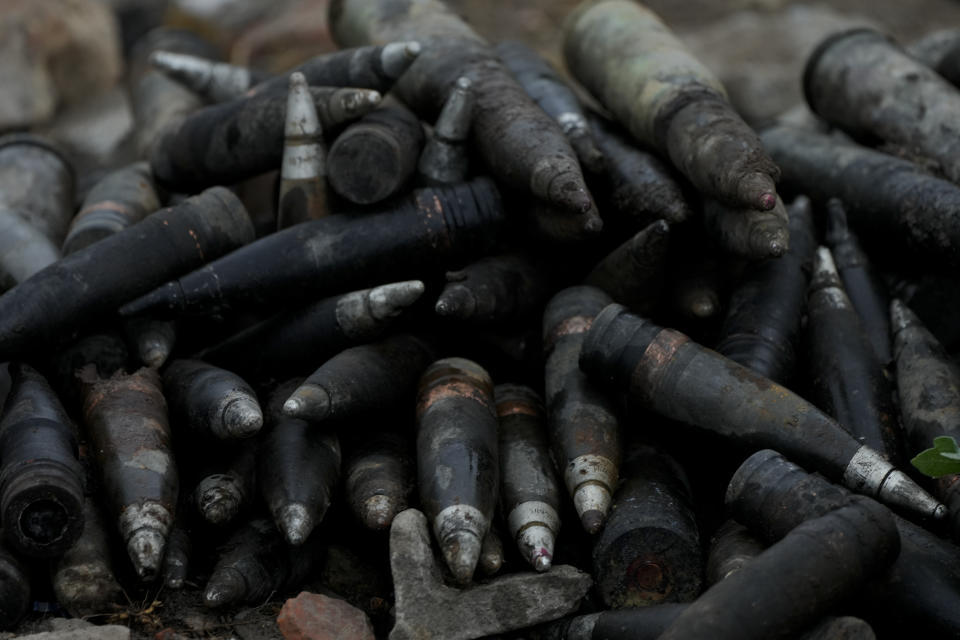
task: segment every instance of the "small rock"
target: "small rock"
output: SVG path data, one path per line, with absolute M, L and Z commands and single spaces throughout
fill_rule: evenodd
M 297 597 L 286 601 L 277 619 L 277 624 L 286 640 L 375 640 L 373 628 L 365 613 L 344 601 L 318 594 L 302 592 Z
M 52 629 L 54 630 L 22 636 L 18 636 L 18 640 L 130 640 L 130 629 L 124 626 L 116 625 L 108 625 L 98 626 L 80 619 L 73 619 L 57 618 L 52 621 Z

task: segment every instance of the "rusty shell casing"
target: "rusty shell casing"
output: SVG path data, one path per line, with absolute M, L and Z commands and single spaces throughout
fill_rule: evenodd
M 641 148 L 631 141 L 612 123 L 592 111 L 588 116 L 593 138 L 604 157 L 604 172 L 590 175 L 590 184 L 606 217 L 611 217 L 633 229 L 639 229 L 658 219 L 663 219 L 670 223 L 679 223 L 693 216 L 694 212 L 681 185 L 681 179 L 673 168 L 649 151 Z
M 500 473 L 500 507 L 505 517 L 510 535 L 525 560 L 537 571 L 546 571 L 552 564 L 556 537 L 560 529 L 560 505 L 561 489 L 552 464 L 546 430 L 546 416 L 542 401 L 535 391 L 528 387 L 512 384 L 503 384 L 495 386 L 495 396 L 499 427 Z
M 409 409 L 416 392 L 416 380 L 436 357 L 433 348 L 424 340 L 409 334 L 397 334 L 378 342 L 349 348 L 329 359 L 304 381 L 289 397 L 283 405 L 284 414 L 314 423 L 331 420 L 336 421 L 366 415 Z
M 564 211 L 572 218 L 590 217 L 600 223 L 593 201 L 588 191 L 576 156 L 558 124 L 532 101 L 496 56 L 495 50 L 440 0 L 417 1 L 403 0 L 386 4 L 366 2 L 362 0 L 337 0 L 330 5 L 330 26 L 336 40 L 344 46 L 415 39 L 424 49 L 392 90 L 424 120 L 433 121 L 460 77 L 466 76 L 472 83 L 476 99 L 471 130 L 473 145 L 497 178 L 510 187 L 530 193 Z
M 354 515 L 366 528 L 379 531 L 389 529 L 394 517 L 408 507 L 411 495 L 415 489 L 415 462 L 413 442 L 408 435 L 383 428 L 378 428 L 363 436 L 348 453 L 344 465 L 344 491 L 349 508 Z
M 833 478 L 842 481 L 855 490 L 935 518 L 946 516 L 945 508 L 873 450 L 857 441 L 830 417 L 787 389 L 696 343 L 677 331 L 661 328 L 650 321 L 628 313 L 621 305 L 607 306 L 595 319 L 584 341 L 579 365 L 592 381 L 609 389 L 626 392 L 629 399 L 666 417 L 713 432 L 745 447 L 772 447 Z
M 321 558 L 321 536 L 313 535 L 305 544 L 290 547 L 271 521 L 266 519 L 253 519 L 235 531 L 220 548 L 220 555 L 204 590 L 204 604 L 211 608 L 240 604 L 253 604 L 265 602 L 275 593 L 283 593 L 300 585 L 318 565 Z
M 81 373 L 86 389 L 83 412 L 87 436 L 96 460 L 105 498 L 116 521 L 124 544 L 140 580 L 154 580 L 160 571 L 167 538 L 173 523 L 179 488 L 178 472 L 172 450 L 166 403 L 163 396 L 160 376 L 154 369 L 144 368 L 130 375 L 119 373 L 108 379 L 99 379 L 89 367 Z
M 182 120 L 177 127 L 168 128 L 154 146 L 150 161 L 158 185 L 182 191 L 191 191 L 218 184 L 231 184 L 280 167 L 282 161 L 288 92 L 285 88 L 274 90 L 199 109 Z M 313 87 L 309 90 L 313 97 L 321 130 L 329 132 L 373 109 L 379 102 L 379 94 L 368 90 L 330 87 Z
M 484 327 L 501 327 L 515 321 L 529 318 L 541 309 L 551 289 L 550 275 L 545 265 L 520 252 L 483 257 L 459 270 L 446 273 L 446 283 L 435 306 L 437 314 L 447 318 L 467 321 Z
M 727 207 L 713 200 L 707 201 L 704 206 L 704 223 L 707 232 L 724 251 L 749 260 L 760 260 L 766 258 L 782 256 L 789 249 L 789 217 L 782 200 L 778 197 L 775 207 L 767 211 Z
M 555 120 L 560 126 L 576 152 L 581 166 L 589 172 L 599 172 L 604 170 L 604 158 L 593 139 L 591 129 L 579 100 L 573 91 L 560 75 L 541 55 L 524 43 L 516 40 L 500 41 L 495 48 L 497 56 L 536 104 Z
M 126 229 L 160 208 L 160 202 L 149 166 L 146 162 L 138 162 L 108 173 L 90 189 L 80 209 L 72 219 L 62 246 L 63 255 L 69 255 L 101 239 Z
M 960 186 L 932 176 L 917 164 L 849 142 L 842 142 L 831 136 L 785 126 L 776 126 L 762 131 L 761 136 L 765 147 L 783 171 L 785 189 L 807 195 L 816 202 L 824 202 L 832 196 L 843 200 L 851 226 L 894 240 L 925 260 L 953 266 L 960 264 Z
M 550 623 L 542 628 L 542 640 L 656 640 L 689 605 L 685 603 L 662 603 L 654 606 L 608 610 L 595 613 L 566 618 Z
M 545 394 L 550 444 L 557 471 L 562 471 L 564 482 L 585 530 L 591 534 L 597 532 L 606 518 L 614 490 L 618 482 L 621 456 L 620 431 L 614 403 L 581 372 L 577 364 L 584 338 L 596 314 L 611 302 L 609 296 L 595 287 L 579 286 L 565 289 L 554 296 L 545 309 L 543 323 L 543 342 L 546 355 L 545 372 Z
M 811 399 L 818 407 L 836 419 L 839 424 L 861 442 L 879 452 L 896 465 L 904 459 L 898 416 L 893 401 L 893 387 L 865 332 L 859 316 L 848 297 L 833 262 L 829 249 L 820 246 L 815 257 L 813 274 L 807 297 L 805 338 Z
M 74 210 L 74 170 L 63 151 L 51 141 L 41 136 L 27 133 L 17 133 L 0 136 L 0 206 L 4 206 L 15 212 L 57 246 L 62 243 Z
M 42 375 L 26 364 L 14 363 L 10 365 L 12 386 L 0 425 L 0 520 L 7 543 L 12 548 L 28 556 L 49 557 L 60 555 L 76 543 L 84 528 L 84 475 L 77 456 L 77 436 L 73 425 L 56 395 Z
M 474 362 L 460 358 L 445 358 L 432 363 L 420 378 L 417 399 L 417 463 L 420 500 L 447 564 L 459 584 L 470 583 L 480 556 L 482 541 L 489 528 L 498 498 L 499 480 L 498 429 L 492 381 L 486 371 Z
M 22 562 L 10 551 L 0 544 L 0 629 L 14 629 L 19 621 L 25 614 L 31 602 L 30 576 Z
M 238 375 L 202 361 L 180 359 L 172 362 L 166 367 L 163 376 L 164 389 L 169 405 L 171 419 L 194 433 L 193 437 L 201 434 L 222 439 L 244 438 L 256 435 L 263 423 L 263 415 L 254 390 Z
M 636 3 L 625 0 L 583 1 L 570 15 L 565 23 L 563 49 L 568 69 L 640 142 L 660 150 L 701 191 L 731 206 L 767 210 L 775 206 L 775 183 L 779 176 L 778 168 L 768 156 L 755 132 L 747 126 L 728 103 L 725 91 L 717 78 L 691 54 L 654 13 Z
M 885 368 L 893 361 L 889 313 L 890 296 L 880 276 L 873 268 L 856 235 L 848 226 L 846 213 L 843 203 L 838 199 L 832 198 L 827 203 L 827 227 L 825 237 L 826 244 L 830 249 L 845 290 L 858 316 L 879 361 Z
M 667 253 L 669 245 L 670 228 L 667 222 L 661 219 L 651 223 L 615 249 L 598 263 L 584 279 L 584 284 L 603 289 L 613 300 L 641 313 L 650 313 L 658 304 L 667 273 Z
M 257 476 L 261 494 L 269 509 L 278 528 L 289 545 L 302 545 L 323 518 L 332 500 L 341 469 L 341 454 L 339 440 L 334 431 L 282 414 L 280 406 L 301 380 L 291 380 L 279 386 L 272 394 L 267 411 L 268 426 L 259 446 Z
M 732 519 L 725 521 L 712 537 L 708 554 L 705 573 L 707 585 L 714 585 L 739 570 L 763 551 L 767 546 L 751 534 L 747 527 Z
M 613 504 L 605 525 L 593 544 L 593 573 L 601 597 L 606 606 L 613 609 L 649 606 L 665 602 L 688 602 L 694 600 L 701 591 L 703 564 L 699 537 L 688 480 L 681 467 L 669 456 L 657 448 L 637 444 L 628 450 L 621 468 L 621 482 L 614 495 Z
M 348 201 L 362 205 L 380 202 L 400 192 L 414 174 L 424 142 L 423 130 L 418 117 L 401 103 L 388 97 L 379 107 L 348 126 L 336 137 L 329 149 L 327 169 L 329 183 L 333 190 Z
M 738 571 L 710 588 L 687 608 L 661 636 L 661 640 L 732 639 L 765 639 L 793 637 L 844 600 L 857 594 L 869 580 L 878 576 L 896 559 L 900 546 L 900 539 L 891 513 L 874 501 L 856 496 L 849 504 L 820 517 L 803 523 Z
M 212 462 L 195 486 L 191 495 L 194 507 L 201 517 L 210 524 L 221 525 L 234 522 L 238 516 L 254 504 L 257 493 L 256 473 L 257 463 L 257 441 L 252 439 L 239 443 L 222 458 Z
M 284 142 L 281 164 L 277 216 L 277 228 L 282 229 L 307 220 L 318 219 L 329 214 L 327 172 L 327 150 L 312 96 L 302 74 L 293 73 L 290 77 L 285 117 Z
M 63 343 L 99 317 L 108 317 L 121 304 L 169 280 L 252 240 L 254 231 L 248 215 L 237 198 L 224 187 L 216 187 L 172 207 L 158 211 L 137 224 L 74 253 L 41 271 L 0 297 L 0 360 L 6 360 L 18 354 Z
M 84 518 L 83 532 L 77 542 L 55 561 L 51 574 L 51 580 L 57 602 L 74 617 L 80 618 L 109 612 L 123 601 L 123 590 L 115 577 L 108 536 L 101 510 L 92 497 L 86 497 L 83 508 Z
M 858 137 L 874 137 L 910 149 L 938 162 L 944 175 L 953 182 L 960 182 L 960 134 L 954 132 L 955 115 L 960 108 L 960 98 L 955 87 L 931 69 L 904 52 L 890 37 L 870 29 L 860 28 L 832 34 L 820 44 L 807 61 L 803 76 L 803 89 L 808 104 L 817 115 Z
M 946 28 L 930 32 L 916 41 L 907 46 L 905 50 L 910 55 L 935 71 L 949 82 L 955 86 L 960 86 L 960 30 L 953 28 Z
M 783 256 L 754 263 L 731 294 L 727 312 L 715 351 L 779 384 L 787 384 L 793 379 L 797 358 L 796 351 L 816 243 L 811 204 L 808 198 L 797 199 L 789 206 L 791 247 Z
M 345 349 L 381 338 L 422 294 L 425 287 L 421 281 L 404 281 L 322 299 L 309 305 L 281 313 L 238 333 L 224 341 L 199 353 L 197 357 L 215 364 L 253 376 L 278 375 L 284 372 L 300 375 L 309 373 L 318 361 L 324 361 Z
M 265 237 L 178 280 L 168 283 L 126 306 L 120 313 L 131 315 L 155 309 L 173 311 L 210 310 L 238 305 L 259 305 L 325 295 L 434 270 L 445 263 L 487 253 L 496 243 L 505 215 L 497 188 L 490 179 L 480 178 L 463 185 L 415 190 L 410 197 L 384 211 L 355 215 L 338 214 L 300 224 Z
M 865 590 L 863 600 L 872 618 L 887 628 L 924 637 L 960 638 L 960 552 L 957 547 L 921 527 L 898 516 L 894 516 L 901 540 L 900 554 L 886 575 L 877 579 Z M 808 473 L 773 450 L 762 450 L 747 458 L 731 479 L 726 492 L 726 503 L 729 514 L 767 543 L 780 539 L 804 521 L 819 517 L 845 505 L 854 497 L 844 488 L 830 483 L 820 475 Z
M 60 259 L 61 253 L 58 246 L 15 211 L 0 203 L 0 291 L 5 291 L 26 280 L 38 272 Z
M 469 157 L 467 144 L 476 100 L 470 79 L 464 76 L 459 78 L 451 89 L 435 122 L 432 133 L 425 142 L 417 167 L 418 178 L 421 183 L 427 185 L 441 185 L 454 184 L 465 181 L 469 168 Z

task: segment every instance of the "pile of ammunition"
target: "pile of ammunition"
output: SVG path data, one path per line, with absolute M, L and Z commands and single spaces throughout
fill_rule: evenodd
M 809 58 L 802 82 L 814 118 L 808 130 L 777 122 L 756 133 L 732 108 L 722 85 L 656 15 L 632 0 L 586 0 L 567 18 L 562 37 L 564 62 L 581 89 L 523 43 L 488 44 L 439 0 L 333 0 L 328 20 L 341 49 L 277 75 L 227 64 L 195 33 L 159 27 L 139 41 L 129 60 L 136 157 L 91 177 L 52 142 L 27 132 L 0 137 L 0 247 L 0 406 L 0 628 L 14 628 L 33 602 L 48 599 L 72 616 L 106 616 L 137 588 L 196 589 L 207 607 L 254 604 L 291 595 L 318 575 L 330 540 L 363 540 L 372 561 L 385 558 L 394 516 L 411 507 L 423 511 L 451 588 L 497 585 L 497 573 L 550 572 L 561 562 L 589 572 L 595 585 L 575 616 L 521 631 L 521 637 L 576 639 L 960 637 L 960 478 L 927 481 L 908 462 L 939 435 L 960 436 L 960 376 L 954 360 L 960 333 L 940 319 L 960 302 L 948 269 L 960 265 L 960 134 L 952 124 L 960 99 L 954 86 L 960 39 L 905 51 L 883 34 L 863 29 L 833 34 Z M 390 630 L 389 605 L 380 604 L 378 630 Z

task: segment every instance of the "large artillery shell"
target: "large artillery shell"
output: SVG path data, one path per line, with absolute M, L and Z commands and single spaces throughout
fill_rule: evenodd
M 471 135 L 478 151 L 497 178 L 511 187 L 529 192 L 578 218 L 583 216 L 598 219 L 595 206 L 588 192 L 575 154 L 557 123 L 536 106 L 497 58 L 494 50 L 450 9 L 438 0 L 417 1 L 407 0 L 385 4 L 354 0 L 335 0 L 330 7 L 331 29 L 339 43 L 346 46 L 414 39 L 423 46 L 423 50 L 395 87 L 398 97 L 427 121 L 432 121 L 445 103 L 450 90 L 461 76 L 471 79 L 476 97 Z
M 592 381 L 629 394 L 628 398 L 669 418 L 711 431 L 749 447 L 773 447 L 856 490 L 927 516 L 938 518 L 945 516 L 945 508 L 873 450 L 857 441 L 832 419 L 789 390 L 696 343 L 677 331 L 661 328 L 650 321 L 628 313 L 622 306 L 614 304 L 605 308 L 596 318 L 586 336 L 580 356 L 580 365 Z
M 499 427 L 500 475 L 500 504 L 508 525 L 510 535 L 525 560 L 537 571 L 546 571 L 552 564 L 555 540 L 560 528 L 560 487 L 552 465 L 546 431 L 546 418 L 542 401 L 531 388 L 505 383 L 494 388 Z
M 283 406 L 284 415 L 316 423 L 327 420 L 341 420 L 379 412 L 384 413 L 404 409 L 413 399 L 416 389 L 416 380 L 436 357 L 433 348 L 421 339 L 409 334 L 399 334 L 378 342 L 349 348 L 325 362 L 289 395 Z
M 817 115 L 859 137 L 873 136 L 915 151 L 938 162 L 944 175 L 954 182 L 960 181 L 960 134 L 955 133 L 953 123 L 960 104 L 956 88 L 936 73 L 901 50 L 889 37 L 870 29 L 860 28 L 832 35 L 820 44 L 807 61 L 803 77 L 804 92 L 809 105 Z
M 498 496 L 499 472 L 496 413 L 493 394 L 493 385 L 486 371 L 474 362 L 459 358 L 446 358 L 434 362 L 420 378 L 417 402 L 417 462 L 420 499 L 446 563 L 458 583 L 467 585 L 471 580 L 481 552 L 482 541 L 490 525 Z
M 283 154 L 281 163 L 277 228 L 282 229 L 307 220 L 318 219 L 329 214 L 327 187 L 327 152 L 312 96 L 302 74 L 296 73 L 290 75 L 288 96 L 285 117 Z
M 663 602 L 688 602 L 696 598 L 701 589 L 703 569 L 699 538 L 689 485 L 685 473 L 675 461 L 660 450 L 644 445 L 633 445 L 625 456 L 621 469 L 621 482 L 615 494 L 611 512 L 593 547 L 593 572 L 600 596 L 609 608 L 623 608 L 649 606 Z
M 0 204 L 16 212 L 58 247 L 63 240 L 73 212 L 74 182 L 74 170 L 62 151 L 49 140 L 33 134 L 8 134 L 0 138 Z
M 49 557 L 61 554 L 72 546 L 81 535 L 84 525 L 83 495 L 84 489 L 83 471 L 77 458 L 77 441 L 75 429 L 55 394 L 42 375 L 27 364 L 11 364 L 12 387 L 0 425 L 0 520 L 8 545 L 29 556 Z
M 661 640 L 732 639 L 754 639 L 790 638 L 821 617 L 842 601 L 856 594 L 868 580 L 880 575 L 896 558 L 900 548 L 900 539 L 892 516 L 882 505 L 858 496 L 849 505 L 802 524 L 737 572 L 713 586 L 687 608 L 661 636 Z
M 641 313 L 649 313 L 657 306 L 666 276 L 666 263 L 670 232 L 669 225 L 663 220 L 658 220 L 644 228 L 601 260 L 584 279 L 584 283 L 604 290 L 613 300 Z
M 0 291 L 4 291 L 29 278 L 46 267 L 60 259 L 61 255 L 57 245 L 15 211 L 0 203 Z
M 282 88 L 200 109 L 186 117 L 177 127 L 168 129 L 156 144 L 150 157 L 151 166 L 158 183 L 179 190 L 197 190 L 212 185 L 233 183 L 279 167 L 282 161 L 288 91 Z M 328 132 L 372 110 L 381 101 L 378 93 L 365 89 L 314 87 L 309 90 L 313 96 L 321 130 Z
M 728 310 L 715 351 L 779 384 L 788 384 L 793 376 L 796 360 L 796 348 L 806 296 L 807 285 L 816 245 L 810 199 L 804 197 L 796 200 L 789 208 L 791 246 L 785 255 L 753 264 L 730 297 Z
M 225 457 L 207 466 L 206 472 L 196 485 L 191 496 L 195 509 L 206 522 L 216 525 L 224 525 L 233 521 L 237 516 L 254 503 L 256 494 L 257 441 L 249 440 L 228 451 Z
M 49 348 L 68 339 L 95 319 L 114 313 L 116 307 L 165 281 L 252 240 L 253 230 L 249 217 L 236 197 L 225 188 L 218 187 L 186 200 L 176 206 L 156 212 L 137 224 L 74 253 L 41 271 L 0 297 L 0 361 L 34 349 Z
M 323 299 L 304 307 L 281 313 L 253 326 L 198 354 L 200 358 L 226 368 L 254 375 L 305 374 L 314 369 L 316 364 L 350 347 L 380 338 L 423 293 L 425 285 L 420 281 L 407 281 L 384 285 Z
M 263 416 L 254 391 L 242 378 L 231 372 L 198 360 L 175 360 L 165 370 L 163 378 L 165 393 L 169 404 L 171 418 L 194 434 L 211 435 L 221 439 L 250 437 L 258 432 L 263 423 Z
M 768 211 L 753 209 L 742 209 L 726 207 L 715 201 L 708 201 L 704 206 L 704 221 L 707 232 L 719 245 L 725 251 L 750 260 L 756 260 L 784 255 L 789 246 L 789 217 L 782 201 L 778 197 L 776 206 Z
M 337 193 L 351 202 L 364 205 L 382 201 L 400 192 L 412 176 L 416 169 L 424 139 L 423 130 L 417 116 L 399 102 L 388 98 L 383 104 L 343 130 L 330 146 L 328 157 L 328 177 L 330 185 Z
M 31 601 L 30 577 L 22 563 L 11 553 L 0 544 L 0 629 L 14 629 L 17 623 L 26 612 Z
M 611 301 L 606 294 L 593 287 L 580 286 L 565 289 L 554 296 L 545 309 L 543 323 L 543 342 L 547 358 L 545 366 L 545 394 L 551 445 L 556 466 L 563 474 L 563 479 L 585 531 L 595 534 L 601 527 L 609 509 L 612 495 L 618 481 L 621 456 L 619 426 L 613 402 L 590 382 L 577 366 L 584 337 L 595 315 Z
M 475 99 L 470 79 L 464 76 L 459 78 L 451 89 L 437 118 L 432 133 L 425 143 L 418 162 L 417 169 L 420 181 L 427 185 L 454 184 L 466 180 L 469 167 L 469 158 L 466 144 L 472 122 Z
M 960 264 L 960 187 L 930 175 L 916 164 L 848 142 L 842 142 L 830 136 L 784 126 L 776 126 L 762 132 L 761 137 L 765 147 L 783 171 L 785 188 L 806 194 L 816 202 L 824 202 L 831 197 L 838 197 L 845 203 L 850 223 L 855 227 L 891 239 L 906 246 L 925 259 L 953 265 Z
M 68 255 L 99 240 L 129 227 L 161 207 L 148 163 L 138 162 L 109 173 L 90 189 L 79 211 L 73 218 L 62 247 L 64 255 Z
M 495 243 L 504 214 L 499 194 L 492 181 L 482 178 L 463 185 L 416 190 L 409 198 L 385 211 L 356 215 L 332 215 L 319 220 L 306 222 L 265 237 L 176 281 L 167 284 L 125 306 L 120 312 L 129 315 L 150 310 L 207 310 L 234 305 L 259 305 L 333 293 L 374 284 L 398 277 L 412 277 L 452 261 L 487 252 Z
M 564 57 L 571 72 L 639 141 L 668 155 L 674 165 L 701 191 L 731 206 L 765 210 L 773 209 L 776 202 L 775 182 L 780 174 L 777 167 L 767 155 L 757 136 L 742 120 L 727 102 L 725 91 L 715 76 L 691 54 L 654 13 L 636 3 L 625 0 L 582 2 L 567 19 L 564 35 Z
M 727 520 L 712 537 L 706 565 L 706 578 L 707 584 L 712 585 L 717 583 L 741 569 L 767 547 L 749 532 L 748 528 L 734 520 Z
M 550 624 L 544 629 L 543 640 L 656 640 L 689 605 L 679 603 L 663 603 L 656 606 L 610 610 L 564 619 Z
M 360 441 L 348 452 L 344 465 L 344 492 L 352 513 L 367 529 L 378 530 L 389 529 L 395 515 L 409 507 L 409 499 L 415 488 L 415 462 L 412 439 L 408 435 L 391 431 L 386 428 L 379 428 L 370 433 L 359 437 Z
M 123 541 L 138 576 L 143 580 L 154 580 L 160 569 L 177 502 L 178 474 L 170 443 L 170 432 L 160 378 L 156 370 L 144 368 L 131 375 L 118 374 L 108 379 L 100 379 L 89 368 L 82 373 L 86 389 L 83 411 L 86 432 L 96 460 L 106 500 L 116 520 Z

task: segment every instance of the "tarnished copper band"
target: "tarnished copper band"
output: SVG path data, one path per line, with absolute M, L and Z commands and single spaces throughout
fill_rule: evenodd
M 542 414 L 536 406 L 524 401 L 516 400 L 506 400 L 497 403 L 496 408 L 498 417 L 504 417 L 512 415 L 525 415 L 534 417 L 538 417 Z
M 99 201 L 81 209 L 76 215 L 74 219 L 78 219 L 92 212 L 102 210 L 107 210 L 116 212 L 122 215 L 123 217 L 132 219 L 134 215 L 131 211 L 131 207 L 123 203 L 110 200 Z
M 552 350 L 554 346 L 559 339 L 568 335 L 579 334 L 587 332 L 593 324 L 594 316 L 587 316 L 579 315 L 567 318 L 562 321 L 552 328 L 550 332 L 544 337 L 544 347 L 546 351 Z
M 432 406 L 436 403 L 448 398 L 470 400 L 480 403 L 494 413 L 490 395 L 481 388 L 467 382 L 451 381 L 432 387 L 421 392 L 418 398 L 416 411 L 418 418 Z
M 649 403 L 655 394 L 663 373 L 667 371 L 669 364 L 676 354 L 680 347 L 690 340 L 688 336 L 671 329 L 662 329 L 650 343 L 644 351 L 631 376 L 630 389 L 637 393 L 645 403 Z

